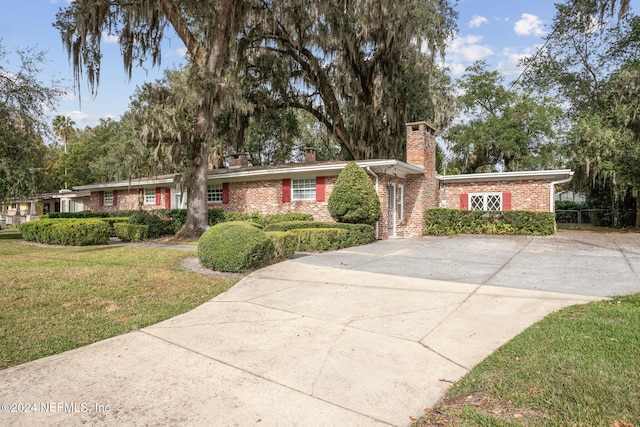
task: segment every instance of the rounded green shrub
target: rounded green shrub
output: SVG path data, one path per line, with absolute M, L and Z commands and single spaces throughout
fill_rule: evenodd
M 247 222 L 232 221 L 215 225 L 205 232 L 198 241 L 198 257 L 202 266 L 218 271 L 233 272 L 241 272 L 253 268 L 261 266 L 274 257 L 275 251 L 272 239 L 261 229 Z
M 344 223 L 365 224 L 373 224 L 378 221 L 381 215 L 381 211 L 380 202 L 373 184 L 364 170 L 354 162 L 349 162 L 345 168 L 341 172 L 338 177 L 328 201 L 328 209 L 331 215 L 336 221 Z

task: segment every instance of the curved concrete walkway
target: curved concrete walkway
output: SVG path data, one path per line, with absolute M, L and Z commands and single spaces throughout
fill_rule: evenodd
M 587 302 L 605 295 L 640 292 L 640 235 L 595 236 L 580 232 L 543 238 L 478 236 L 387 241 L 331 253 L 307 255 L 254 272 L 223 294 L 188 313 L 144 329 L 55 356 L 0 371 L 0 403 L 30 404 L 30 413 L 0 412 L 0 425 L 262 425 L 267 426 L 408 425 L 410 416 L 419 415 L 424 407 L 435 404 L 447 387 L 506 341 L 548 313 L 568 305 Z

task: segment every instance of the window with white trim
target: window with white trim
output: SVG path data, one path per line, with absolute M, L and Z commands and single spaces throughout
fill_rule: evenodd
M 144 190 L 144 204 L 147 205 L 155 205 L 156 203 L 156 198 L 155 189 L 151 188 L 152 189 L 146 188 Z
M 404 219 L 404 186 L 402 185 L 398 185 L 396 193 L 396 203 L 397 207 L 396 211 L 397 221 L 403 221 Z
M 105 206 L 112 206 L 113 204 L 113 191 L 104 191 L 104 197 L 103 202 Z
M 293 179 L 291 189 L 292 187 L 292 200 L 316 200 L 316 179 Z
M 502 193 L 477 193 L 473 194 L 469 194 L 469 209 L 471 210 L 494 211 L 498 211 L 502 210 Z
M 222 203 L 223 199 L 223 189 L 221 184 L 216 184 L 218 185 L 211 185 L 207 186 L 207 202 L 210 203 Z

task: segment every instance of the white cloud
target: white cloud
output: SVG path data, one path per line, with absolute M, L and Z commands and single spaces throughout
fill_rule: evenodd
M 72 111 L 67 111 L 60 114 L 71 118 L 78 126 L 82 123 L 85 123 L 93 119 L 92 118 L 89 114 L 79 111 L 76 110 Z
M 503 59 L 498 62 L 497 69 L 502 75 L 509 76 L 518 76 L 522 72 L 523 68 L 522 66 L 518 65 L 521 60 L 527 57 L 533 56 L 537 50 L 539 46 L 534 46 L 525 49 L 524 51 L 517 51 L 511 48 L 505 48 L 502 53 Z
M 469 24 L 470 29 L 471 28 L 477 28 L 484 24 L 488 23 L 488 19 L 482 16 L 476 15 L 475 14 Z
M 528 35 L 542 36 L 546 34 L 542 20 L 538 16 L 526 13 L 523 13 L 520 20 L 515 23 L 514 28 L 515 33 L 520 36 L 530 36 Z
M 480 44 L 482 43 L 484 37 L 475 35 L 472 35 L 464 37 L 455 37 L 449 44 L 447 54 L 451 59 L 459 61 L 472 62 L 480 60 L 493 54 L 492 49 L 488 46 Z
M 180 48 L 176 50 L 177 53 L 180 57 L 185 58 L 188 52 L 187 48 L 186 47 L 184 48 Z
M 121 118 L 119 117 L 121 116 L 108 113 L 106 113 L 99 116 L 99 119 L 110 120 L 117 121 Z
M 452 64 L 447 64 L 451 72 L 452 77 L 453 76 L 461 76 L 464 72 L 466 68 L 465 64 L 459 63 L 450 63 Z
M 476 61 L 481 60 L 493 54 L 493 50 L 488 46 L 482 44 L 483 37 L 476 35 L 470 35 L 463 37 L 457 36 L 448 42 L 448 46 L 446 52 L 446 65 L 451 71 L 453 76 L 458 76 L 462 74 L 467 66 Z
M 118 36 L 109 34 L 108 33 L 103 31 L 102 34 L 102 41 L 108 44 L 113 44 L 118 43 L 119 39 Z

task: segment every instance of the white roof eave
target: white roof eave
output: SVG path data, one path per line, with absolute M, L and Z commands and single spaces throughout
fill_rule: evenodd
M 302 164 L 296 167 L 276 168 L 253 170 L 241 170 L 217 174 L 208 174 L 208 180 L 216 180 L 239 179 L 256 180 L 303 174 L 314 174 L 318 175 L 329 172 L 338 172 L 346 167 L 347 162 L 342 162 L 338 163 L 318 164 Z M 364 160 L 355 162 L 362 168 L 369 168 L 378 173 L 387 173 L 392 170 L 403 176 L 410 174 L 423 174 L 426 172 L 422 168 L 395 160 Z
M 555 181 L 570 180 L 574 174 L 574 171 L 567 169 L 559 170 L 528 171 L 508 172 L 486 173 L 451 175 L 438 175 L 437 178 L 444 183 L 454 183 L 500 181 L 533 180 L 548 180 Z
M 92 184 L 82 185 L 73 187 L 74 190 L 95 190 L 106 189 L 129 188 L 137 188 L 151 185 L 168 184 L 173 184 L 175 180 L 175 177 L 169 177 L 171 178 L 151 179 L 146 179 L 134 180 L 123 182 L 123 181 Z

